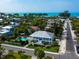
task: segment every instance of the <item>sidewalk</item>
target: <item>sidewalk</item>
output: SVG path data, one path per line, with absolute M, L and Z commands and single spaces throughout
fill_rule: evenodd
M 62 39 L 64 40 L 61 40 L 60 44 L 60 48 L 59 52 L 60 54 L 64 54 L 66 50 L 66 39 Z
M 76 45 L 77 45 L 76 34 L 75 34 L 73 29 L 72 31 L 72 27 L 70 22 L 70 26 L 72 37 L 74 45 L 75 52 L 78 57 L 79 55 L 77 52 Z
M 75 40 L 76 36 L 74 33 L 75 32 L 71 30 L 71 32 L 74 44 L 74 47 L 76 55 L 79 56 L 79 53 L 78 55 L 76 47 L 77 43 L 77 40 Z
M 32 58 L 30 59 L 37 59 L 37 57 L 36 56 L 32 56 Z
M 66 35 L 67 31 L 65 30 L 67 27 L 67 22 L 65 22 L 64 25 L 63 30 L 64 28 L 61 40 L 59 43 L 60 45 L 59 53 L 62 54 L 64 54 L 66 50 L 66 39 L 67 33 Z

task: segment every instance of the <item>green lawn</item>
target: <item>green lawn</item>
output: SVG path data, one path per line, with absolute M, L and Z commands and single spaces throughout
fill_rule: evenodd
M 47 48 L 42 46 L 36 46 L 28 45 L 27 49 L 28 48 L 33 48 L 33 49 L 37 47 L 41 47 L 40 48 L 45 50 L 46 51 L 54 52 L 58 52 L 59 50 L 59 46 L 52 46 Z
M 4 56 L 3 59 L 31 59 L 31 56 L 25 55 L 23 53 L 13 52 L 9 52 L 8 55 Z
M 79 37 L 77 37 L 77 44 L 79 44 Z
M 48 56 L 43 59 L 51 59 L 53 58 Z
M 44 49 L 44 50 L 52 52 L 58 52 L 59 51 L 59 47 L 57 46 L 53 46 L 55 47 L 45 48 Z
M 1 45 L 3 42 L 0 42 Z
M 77 44 L 79 44 L 79 34 L 78 36 L 79 32 L 79 20 L 75 20 L 77 19 L 73 20 L 72 21 L 73 30 L 74 30 L 77 37 L 76 40 L 77 40 Z
M 4 42 L 4 44 L 7 44 L 15 46 L 20 46 L 22 45 L 16 44 L 11 43 L 13 42 Z
M 31 59 L 31 56 L 25 55 L 20 58 L 24 59 Z

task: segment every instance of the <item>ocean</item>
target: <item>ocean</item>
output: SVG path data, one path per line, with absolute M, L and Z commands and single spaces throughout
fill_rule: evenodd
M 50 16 L 58 16 L 60 14 L 58 13 L 47 13 L 49 17 Z M 71 13 L 71 16 L 79 17 L 79 13 Z M 22 15 L 26 13 L 24 13 L 19 13 L 19 15 Z M 25 14 L 30 14 L 28 13 L 27 13 Z M 37 12 L 37 14 L 38 14 L 38 13 Z
M 58 16 L 60 14 L 58 13 L 47 13 L 49 17 L 50 16 Z M 71 13 L 71 16 L 79 17 L 79 13 Z

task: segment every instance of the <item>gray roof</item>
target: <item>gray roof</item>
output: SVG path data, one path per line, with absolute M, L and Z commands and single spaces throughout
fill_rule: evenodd
M 37 37 L 48 38 L 53 38 L 54 34 L 50 32 L 44 31 L 37 31 L 30 35 L 32 37 Z

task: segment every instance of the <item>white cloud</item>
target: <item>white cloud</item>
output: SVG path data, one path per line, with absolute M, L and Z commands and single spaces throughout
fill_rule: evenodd
M 22 5 L 15 2 L 17 1 L 14 0 L 0 0 L 0 11 L 3 12 L 14 12 L 18 11 L 18 7 L 19 9 Z
M 75 4 L 74 2 L 74 5 L 72 1 L 62 0 L 57 0 L 59 1 L 55 0 L 45 0 L 47 1 L 39 0 L 0 0 L 0 13 L 1 11 L 4 12 L 26 12 L 24 11 L 29 12 L 37 12 L 35 11 L 39 12 L 43 11 L 42 12 L 46 11 L 44 12 L 48 11 L 46 12 L 51 11 L 53 12 L 54 11 L 70 10 L 74 10 L 79 9 L 78 6 L 79 8 L 79 4 L 77 3 Z M 77 4 L 78 4 L 78 5 L 77 6 Z

